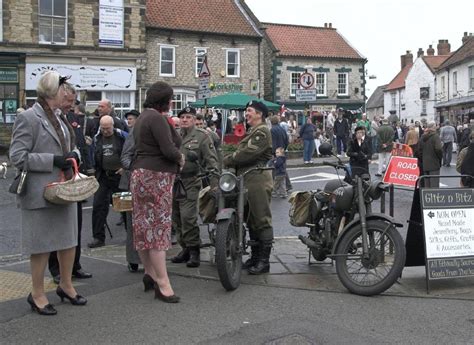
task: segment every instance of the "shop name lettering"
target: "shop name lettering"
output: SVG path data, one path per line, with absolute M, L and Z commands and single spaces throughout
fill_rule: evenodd
M 225 83 L 211 83 L 209 88 L 212 90 L 239 90 L 239 91 L 243 89 L 243 84 Z
M 467 191 L 465 192 L 456 192 L 451 194 L 447 194 L 436 192 L 430 192 L 424 193 L 424 203 L 433 205 L 434 204 L 449 204 L 454 203 L 469 204 L 473 204 L 472 193 Z

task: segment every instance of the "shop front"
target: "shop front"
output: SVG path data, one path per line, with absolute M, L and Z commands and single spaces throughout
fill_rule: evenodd
M 17 67 L 7 66 L 0 66 L 0 123 L 7 124 L 13 124 L 15 120 L 16 116 L 16 112 L 19 107 L 19 71 Z

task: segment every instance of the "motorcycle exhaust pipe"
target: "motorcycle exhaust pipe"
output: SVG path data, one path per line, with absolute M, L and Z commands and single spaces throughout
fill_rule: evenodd
M 306 245 L 311 248 L 319 248 L 318 244 L 314 241 L 308 237 L 302 236 L 304 235 L 299 235 L 298 237 L 302 243 Z

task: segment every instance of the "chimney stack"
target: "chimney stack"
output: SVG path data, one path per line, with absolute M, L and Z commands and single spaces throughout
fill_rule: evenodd
M 433 49 L 432 45 L 429 45 L 429 48 L 427 50 L 427 55 L 430 56 L 434 56 L 435 52 L 434 47 Z
M 328 27 L 328 23 L 324 23 L 324 28 L 327 28 Z
M 404 67 L 413 63 L 413 56 L 411 52 L 412 51 L 407 50 L 405 55 L 401 55 L 401 69 L 405 68 Z
M 424 55 L 424 52 L 422 48 L 419 48 L 418 52 L 417 53 L 417 57 L 420 57 Z
M 331 28 L 332 28 L 332 23 L 328 23 L 328 27 Z
M 451 48 L 449 43 L 448 40 L 439 40 L 437 47 L 439 57 L 441 55 L 449 55 L 450 53 L 450 48 Z
M 469 39 L 470 39 L 474 37 L 472 33 L 464 32 L 464 35 L 462 39 L 462 44 L 464 45 L 468 40 Z

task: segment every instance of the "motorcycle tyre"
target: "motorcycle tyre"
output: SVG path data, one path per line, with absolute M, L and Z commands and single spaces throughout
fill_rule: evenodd
M 242 253 L 236 254 L 234 258 L 233 257 L 229 266 L 228 257 L 230 250 L 229 246 L 231 241 L 227 240 L 233 238 L 236 243 L 238 241 L 237 230 L 237 226 L 235 223 L 235 215 L 230 218 L 218 221 L 215 236 L 215 257 L 219 278 L 223 286 L 228 292 L 236 289 L 240 286 L 241 276 Z
M 367 296 L 377 295 L 383 292 L 392 286 L 397 280 L 400 277 L 405 264 L 406 254 L 405 244 L 400 234 L 393 224 L 387 231 L 386 234 L 392 241 L 394 246 L 395 258 L 392 268 L 385 278 L 374 285 L 366 286 L 362 286 L 356 283 L 351 279 L 350 274 L 346 271 L 345 257 L 336 257 L 336 268 L 337 274 L 341 282 L 350 292 L 358 295 Z M 347 232 L 341 240 L 336 249 L 336 254 L 348 254 L 348 250 L 354 238 L 362 235 L 362 229 L 360 223 Z M 367 230 L 376 229 L 381 232 L 387 227 L 388 222 L 381 220 L 369 220 L 367 223 Z

